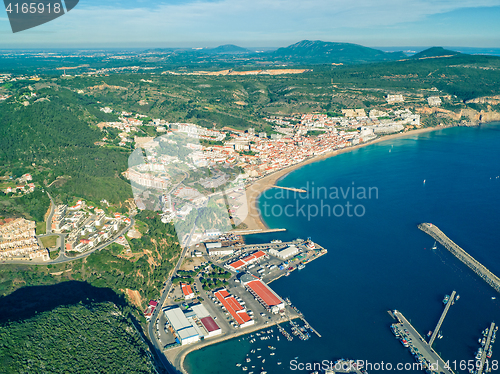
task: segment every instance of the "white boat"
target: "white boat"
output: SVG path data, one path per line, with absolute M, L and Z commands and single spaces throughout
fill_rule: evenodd
M 437 243 L 436 240 L 432 248 L 433 250 L 437 249 Z

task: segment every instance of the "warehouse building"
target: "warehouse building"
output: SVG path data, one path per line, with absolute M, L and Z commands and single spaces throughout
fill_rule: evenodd
M 254 324 L 254 320 L 248 315 L 245 308 L 224 288 L 216 291 L 214 293 L 215 296 L 221 303 L 231 315 L 240 328 L 243 328 Z
M 183 312 L 179 307 L 174 307 L 169 309 L 164 310 L 164 313 L 171 326 L 175 332 L 177 336 L 176 341 L 182 345 L 194 343 L 200 341 L 200 336 L 199 334 L 189 321 Z
M 207 309 L 201 304 L 198 304 L 191 307 L 197 318 L 200 322 L 203 327 L 203 334 L 205 338 L 209 338 L 218 335 L 219 335 L 223 332 L 216 322 L 209 313 Z
M 275 293 L 270 287 L 259 278 L 251 274 L 246 273 L 242 275 L 240 279 L 241 283 L 245 286 L 246 290 L 252 294 L 265 308 L 275 314 L 279 313 L 281 310 L 285 309 L 285 303 L 280 296 Z
M 287 247 L 279 250 L 273 249 L 269 249 L 269 254 L 270 254 L 281 259 L 285 260 L 299 253 L 300 251 L 298 247 L 294 245 L 291 245 Z
M 257 262 L 266 257 L 266 253 L 260 250 L 252 254 L 234 262 L 228 265 L 227 266 L 228 269 L 234 271 L 238 271 L 242 268 L 251 264 Z
M 207 253 L 211 256 L 226 255 L 233 254 L 234 252 L 234 247 L 222 247 L 222 244 L 219 242 L 210 242 L 205 244 L 207 251 Z

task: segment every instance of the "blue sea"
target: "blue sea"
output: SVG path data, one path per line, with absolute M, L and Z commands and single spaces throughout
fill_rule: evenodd
M 304 363 L 343 358 L 362 360 L 371 363 L 414 363 L 412 356 L 391 333 L 389 327 L 394 321 L 386 311 L 394 309 L 401 311 L 423 335 L 434 328 L 443 309 L 442 298 L 456 289 L 461 298 L 450 309 L 441 329 L 444 337 L 433 345 L 444 359 L 458 362 L 473 359 L 481 332 L 493 321 L 500 323 L 500 295 L 439 244 L 437 250 L 431 250 L 434 240 L 416 228 L 420 222 L 432 222 L 454 241 L 496 274 L 500 276 L 500 124 L 490 124 L 475 128 L 452 128 L 381 142 L 302 167 L 279 181 L 280 186 L 308 188 L 306 199 L 275 189 L 263 194 L 258 201 L 265 221 L 270 228 L 286 228 L 287 232 L 246 237 L 248 242 L 266 242 L 273 239 L 309 238 L 328 249 L 328 254 L 297 271 L 272 283 L 271 287 L 283 297 L 288 297 L 304 314 L 309 323 L 321 333 L 321 338 L 314 336 L 309 340 L 277 341 L 273 338 L 251 344 L 247 339 L 237 338 L 193 352 L 186 358 L 186 368 L 193 374 L 244 373 L 237 363 L 243 363 L 249 351 L 260 346 L 264 352 L 269 344 L 276 347 L 276 354 L 260 365 L 269 373 L 310 372 L 291 369 L 290 360 Z M 345 191 L 355 187 L 356 194 L 336 199 L 333 194 L 325 197 L 322 187 L 330 191 Z M 344 206 L 344 212 L 338 207 L 329 216 L 325 206 Z M 493 359 L 500 360 L 500 348 L 493 347 Z M 323 215 L 310 216 L 323 204 Z M 373 191 L 371 197 L 357 193 L 364 189 Z M 305 206 L 303 215 L 296 205 Z M 352 205 L 349 216 L 346 207 L 348 203 Z M 285 214 L 286 205 L 294 206 Z

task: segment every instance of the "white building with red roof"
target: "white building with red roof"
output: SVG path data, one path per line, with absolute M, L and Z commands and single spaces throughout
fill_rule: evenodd
M 181 283 L 181 287 L 185 300 L 189 300 L 194 298 L 195 296 L 194 292 L 192 290 L 191 286 L 187 284 Z

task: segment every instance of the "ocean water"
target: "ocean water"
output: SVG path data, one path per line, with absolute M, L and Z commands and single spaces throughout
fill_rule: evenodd
M 265 221 L 270 228 L 287 228 L 285 233 L 249 236 L 247 242 L 264 242 L 274 239 L 310 238 L 329 250 L 328 254 L 297 271 L 272 283 L 271 287 L 283 297 L 289 297 L 304 314 L 309 323 L 322 334 L 322 339 L 315 336 L 306 341 L 295 339 L 291 342 L 271 339 L 249 343 L 248 339 L 234 339 L 193 352 L 186 357 L 186 368 L 193 374 L 244 373 L 237 363 L 242 363 L 251 349 L 269 350 L 268 345 L 276 346 L 276 355 L 260 365 L 269 373 L 310 371 L 291 370 L 290 360 L 306 363 L 343 358 L 358 359 L 373 363 L 414 363 L 412 356 L 390 332 L 389 327 L 393 321 L 386 311 L 394 309 L 401 311 L 423 335 L 434 328 L 443 309 L 442 298 L 454 289 L 461 297 L 450 310 L 441 329 L 444 337 L 433 345 L 444 359 L 458 362 L 473 359 L 481 332 L 493 321 L 500 323 L 500 295 L 440 245 L 432 251 L 433 239 L 416 228 L 419 222 L 433 222 L 449 237 L 496 274 L 500 274 L 500 124 L 490 124 L 475 128 L 452 128 L 378 143 L 300 168 L 279 181 L 280 186 L 305 187 L 309 192 L 305 198 L 276 189 L 263 194 L 258 201 Z M 347 197 L 335 199 L 331 191 L 346 191 L 350 188 L 356 187 L 354 199 L 350 189 Z M 493 359 L 500 360 L 500 349 L 493 346 Z M 371 199 L 358 193 L 371 187 Z M 327 206 L 343 205 L 344 213 L 337 207 L 328 214 Z M 316 206 L 321 210 L 322 203 L 324 212 L 313 217 Z M 345 205 L 352 204 L 349 217 Z M 329 193 L 325 199 L 323 186 Z

